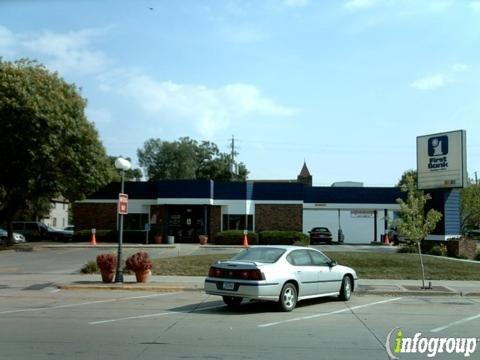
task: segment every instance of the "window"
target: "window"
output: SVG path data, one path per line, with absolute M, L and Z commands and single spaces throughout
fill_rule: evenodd
M 274 248 L 264 249 L 266 248 L 248 248 L 238 254 L 231 259 L 236 260 L 244 260 L 260 262 L 265 263 L 275 263 L 282 255 L 285 251 L 284 249 Z
M 223 217 L 223 229 L 221 230 L 243 230 L 247 229 L 248 230 L 253 231 L 253 215 L 235 214 L 224 214 Z M 247 218 L 247 227 L 245 227 L 245 218 Z
M 28 230 L 33 230 L 35 231 L 39 229 L 39 225 L 40 227 L 42 226 L 34 222 L 30 222 L 25 224 L 25 229 Z
M 128 214 L 124 216 L 124 230 L 129 230 L 144 231 L 145 229 L 145 225 L 148 224 L 148 214 L 139 214 L 131 213 L 133 214 Z
M 320 266 L 327 266 L 330 261 L 331 260 L 322 254 L 316 251 L 312 251 L 310 250 L 308 251 L 312 259 L 312 261 L 313 265 Z
M 296 250 L 291 253 L 287 256 L 287 260 L 290 264 L 298 266 L 308 266 L 312 265 L 312 261 L 307 250 Z

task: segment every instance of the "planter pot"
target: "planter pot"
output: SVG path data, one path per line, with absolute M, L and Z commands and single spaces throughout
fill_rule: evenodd
M 208 236 L 204 235 L 199 235 L 199 241 L 200 245 L 204 245 L 207 244 L 208 240 Z
M 162 235 L 156 235 L 155 237 L 154 235 L 154 240 L 156 244 L 161 244 L 162 242 Z
M 144 271 L 136 271 L 135 273 L 137 282 L 142 283 L 147 283 L 151 274 L 151 270 L 146 270 Z
M 114 271 L 106 270 L 101 270 L 101 274 L 103 283 L 112 283 L 113 281 L 114 276 L 115 272 Z

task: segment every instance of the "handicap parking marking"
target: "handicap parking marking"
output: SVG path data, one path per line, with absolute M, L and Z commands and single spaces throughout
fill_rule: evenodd
M 314 318 L 324 317 L 341 313 L 347 312 L 372 306 L 377 305 L 393 302 L 402 299 L 401 297 L 394 298 L 365 304 L 351 307 L 347 307 L 347 308 L 325 313 L 313 314 L 315 315 L 302 316 L 288 319 L 275 322 L 266 323 L 257 325 L 258 328 L 265 328 L 284 324 L 292 322 L 307 320 L 316 319 Z

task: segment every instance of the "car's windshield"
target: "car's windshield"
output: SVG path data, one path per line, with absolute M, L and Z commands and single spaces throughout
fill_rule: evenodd
M 264 263 L 275 263 L 281 256 L 285 251 L 284 249 L 276 248 L 249 248 L 232 257 L 232 260 L 242 260 L 259 262 Z

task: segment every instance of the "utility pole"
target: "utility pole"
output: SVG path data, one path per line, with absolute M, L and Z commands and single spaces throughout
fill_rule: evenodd
M 235 140 L 234 135 L 232 135 L 231 144 L 231 158 L 230 171 L 232 174 L 236 174 L 235 163 L 235 153 L 236 155 L 235 148 Z

